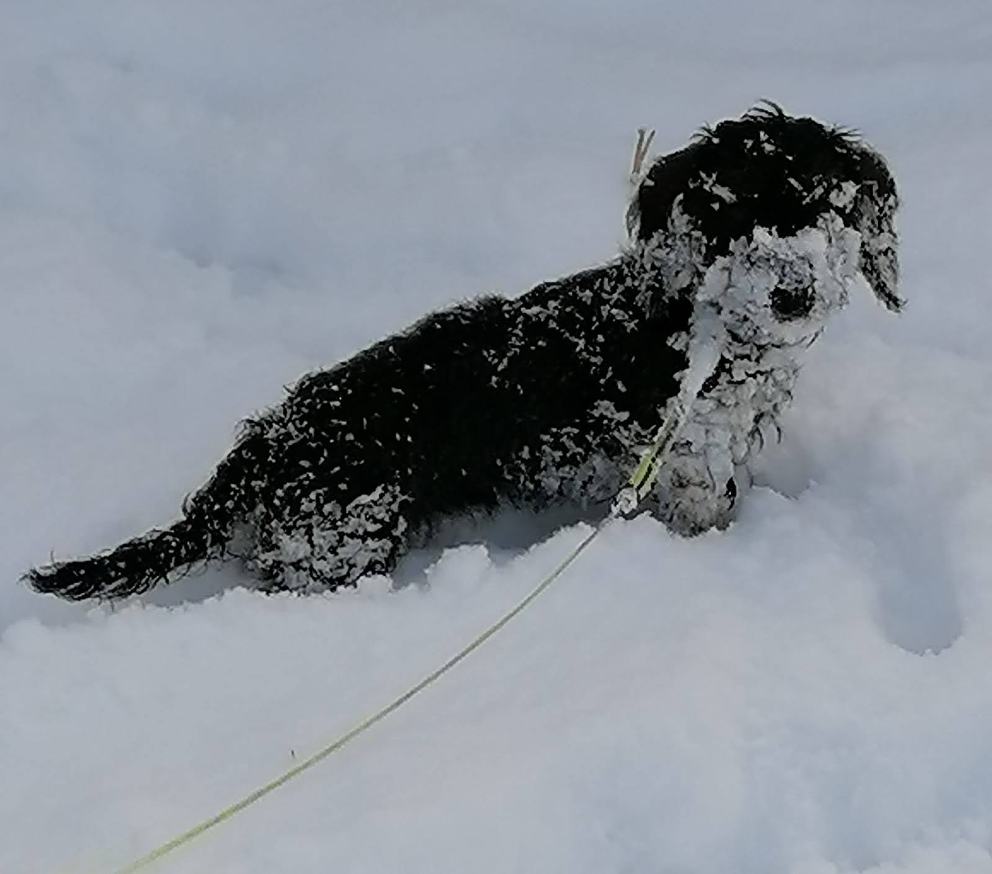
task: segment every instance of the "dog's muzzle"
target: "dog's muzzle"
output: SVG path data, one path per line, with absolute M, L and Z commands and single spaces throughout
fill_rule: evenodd
M 807 228 L 791 236 L 781 236 L 760 228 L 755 229 L 750 239 L 742 238 L 732 243 L 727 255 L 717 259 L 707 272 L 699 298 L 719 310 L 721 320 L 732 334 L 744 341 L 761 345 L 801 343 L 816 335 L 829 317 L 847 303 L 849 288 L 863 277 L 859 267 L 861 235 L 845 226 L 834 215 L 814 228 Z

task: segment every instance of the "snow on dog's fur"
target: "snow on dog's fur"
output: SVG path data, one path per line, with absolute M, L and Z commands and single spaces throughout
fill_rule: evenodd
M 645 506 L 677 533 L 689 535 L 727 524 L 747 482 L 746 466 L 791 398 L 802 354 L 830 315 L 845 304 L 850 286 L 866 283 L 886 307 L 897 311 L 896 188 L 882 158 L 852 133 L 787 114 L 772 104 L 702 131 L 688 147 L 655 160 L 637 180 L 628 216 L 631 244 L 618 258 L 601 266 L 539 286 L 517 298 L 485 297 L 434 314 L 334 367 L 303 376 L 282 403 L 244 424 L 241 436 L 207 483 L 186 500 L 180 520 L 94 557 L 51 564 L 27 574 L 33 588 L 72 599 L 120 597 L 145 590 L 194 562 L 230 556 L 234 541 L 244 562 L 270 587 L 309 591 L 353 585 L 364 574 L 389 572 L 407 549 L 425 542 L 443 519 L 510 506 L 542 509 L 565 503 L 606 510 L 678 393 L 692 335 L 702 315 L 719 326 L 721 357 L 701 392 Z

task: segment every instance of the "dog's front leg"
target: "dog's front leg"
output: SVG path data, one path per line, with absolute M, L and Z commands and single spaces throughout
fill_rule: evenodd
M 717 444 L 694 446 L 690 441 L 679 441 L 661 470 L 652 491 L 645 500 L 645 508 L 674 532 L 684 536 L 693 536 L 714 528 L 725 529 L 733 519 L 738 493 L 733 462 L 728 452 Z

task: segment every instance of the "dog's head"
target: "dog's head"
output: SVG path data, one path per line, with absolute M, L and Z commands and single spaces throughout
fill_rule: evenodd
M 766 309 L 772 318 L 761 320 L 797 337 L 816 331 L 825 315 L 845 302 L 848 287 L 862 278 L 886 307 L 897 312 L 904 304 L 897 292 L 898 271 L 897 242 L 893 221 L 898 202 L 895 184 L 882 157 L 851 132 L 824 125 L 812 119 L 791 117 L 772 103 L 701 131 L 690 146 L 655 160 L 639 180 L 628 214 L 628 227 L 640 257 L 664 271 L 668 291 L 707 285 L 713 298 L 717 286 L 736 288 L 739 308 Z

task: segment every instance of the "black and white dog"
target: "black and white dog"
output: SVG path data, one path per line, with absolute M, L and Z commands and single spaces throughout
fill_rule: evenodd
M 632 243 L 618 258 L 604 265 L 538 286 L 518 298 L 486 297 L 429 315 L 408 329 L 327 370 L 306 374 L 276 408 L 245 423 L 239 439 L 205 485 L 186 499 L 180 520 L 93 557 L 56 563 L 28 572 L 33 588 L 71 599 L 122 597 L 148 589 L 194 562 L 229 556 L 235 541 L 245 563 L 271 588 L 308 592 L 355 584 L 363 574 L 388 573 L 409 548 L 425 542 L 443 519 L 510 506 L 540 509 L 565 503 L 605 508 L 623 484 L 678 392 L 700 324 L 717 325 L 720 349 L 645 507 L 678 533 L 689 535 L 727 525 L 746 480 L 747 464 L 790 399 L 803 351 L 846 300 L 851 286 L 867 283 L 884 306 L 898 311 L 894 183 L 883 159 L 852 133 L 793 116 L 770 104 L 701 131 L 689 146 L 657 159 L 637 178 L 628 217 Z

